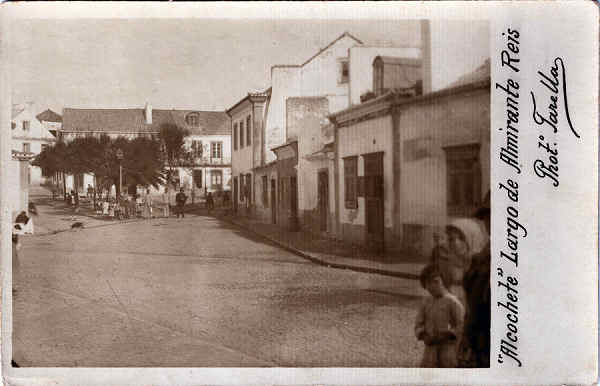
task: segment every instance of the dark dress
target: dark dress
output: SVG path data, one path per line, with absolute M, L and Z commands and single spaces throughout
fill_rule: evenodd
M 467 298 L 467 313 L 465 321 L 465 338 L 470 347 L 473 358 L 471 360 L 472 365 L 476 367 L 490 367 L 490 347 L 491 303 L 490 276 L 490 268 L 491 260 L 490 243 L 488 242 L 481 252 L 473 256 L 471 266 L 464 276 L 463 283 Z
M 175 214 L 179 215 L 181 214 L 183 218 L 184 212 L 184 206 L 187 199 L 187 196 L 183 193 L 181 192 L 176 195 L 177 213 Z

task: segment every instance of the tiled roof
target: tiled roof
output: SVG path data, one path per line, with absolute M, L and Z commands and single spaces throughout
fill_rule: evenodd
M 44 121 L 49 122 L 58 122 L 58 123 L 62 122 L 62 118 L 60 115 L 49 109 L 48 109 L 43 112 L 37 115 L 36 117 L 40 122 Z
M 231 131 L 230 118 L 224 111 L 205 111 L 183 110 L 153 110 L 153 126 L 159 130 L 160 126 L 163 122 L 173 122 L 180 127 L 188 129 L 191 135 L 230 135 Z M 186 116 L 193 113 L 198 115 L 198 126 L 193 126 L 186 123 Z
M 240 105 L 245 101 L 250 98 L 266 98 L 270 97 L 272 89 L 271 87 L 263 91 L 255 92 L 248 92 L 247 95 L 234 104 L 234 105 L 226 110 L 226 114 L 230 115 L 233 110 Z
M 160 131 L 160 126 L 167 123 L 174 124 L 189 130 L 191 135 L 230 135 L 230 129 L 229 118 L 225 112 L 211 111 L 177 110 L 152 109 L 152 124 L 146 124 L 144 109 L 82 109 L 64 108 L 63 113 L 63 124 L 62 131 L 71 132 L 84 131 L 122 133 L 156 133 Z M 185 117 L 193 112 L 198 115 L 198 126 L 187 125 Z

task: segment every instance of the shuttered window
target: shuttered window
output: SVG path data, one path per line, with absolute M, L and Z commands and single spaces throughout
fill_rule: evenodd
M 243 120 L 239 122 L 239 147 L 241 150 L 244 146 L 244 122 Z
M 447 171 L 447 209 L 449 215 L 464 216 L 471 216 L 481 203 L 481 168 L 479 156 L 479 144 L 471 144 L 444 148 L 446 153 Z
M 355 209 L 358 207 L 357 194 L 358 166 L 358 159 L 357 155 L 352 157 L 347 157 L 343 159 L 344 163 L 344 168 L 345 204 L 345 208 L 350 209 Z
M 238 148 L 238 125 L 239 124 L 235 123 L 233 129 L 233 138 L 234 150 L 237 150 Z
M 246 136 L 247 142 L 247 146 L 250 146 L 251 144 L 251 139 L 252 135 L 251 130 L 251 117 L 249 114 L 246 119 L 246 129 L 247 133 Z
M 269 206 L 268 199 L 268 180 L 267 176 L 262 176 L 262 201 L 263 205 L 265 208 Z

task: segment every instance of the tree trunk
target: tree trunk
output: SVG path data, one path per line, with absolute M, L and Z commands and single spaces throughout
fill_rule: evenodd
M 97 177 L 94 173 L 94 182 L 93 199 L 93 204 L 94 210 L 96 209 L 97 195 L 96 197 L 97 191 Z
M 117 178 L 115 183 L 116 191 L 116 199 L 119 204 L 120 202 L 120 191 L 119 178 Z
M 62 173 L 63 185 L 63 192 L 64 200 L 66 203 L 67 199 L 66 182 L 66 178 L 64 170 Z

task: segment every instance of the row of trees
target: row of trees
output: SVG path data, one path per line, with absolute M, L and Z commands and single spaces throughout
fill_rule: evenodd
M 125 186 L 133 186 L 137 185 L 157 187 L 171 182 L 175 167 L 186 164 L 194 164 L 189 160 L 194 156 L 184 146 L 185 136 L 189 135 L 186 130 L 171 124 L 161 126 L 158 138 L 138 137 L 131 139 L 124 137 L 111 138 L 107 135 L 77 137 L 67 143 L 60 141 L 51 146 L 45 148 L 34 160 L 32 164 L 43 169 L 46 175 L 62 174 L 63 190 L 66 196 L 65 175 L 73 175 L 86 173 L 94 176 L 95 186 L 103 190 L 108 189 L 114 184 L 116 188 L 117 196 L 120 197 L 119 172 L 119 165 L 122 166 L 123 181 Z M 123 154 L 123 159 L 119 160 L 116 153 L 121 150 Z M 74 184 L 75 190 L 78 184 Z

